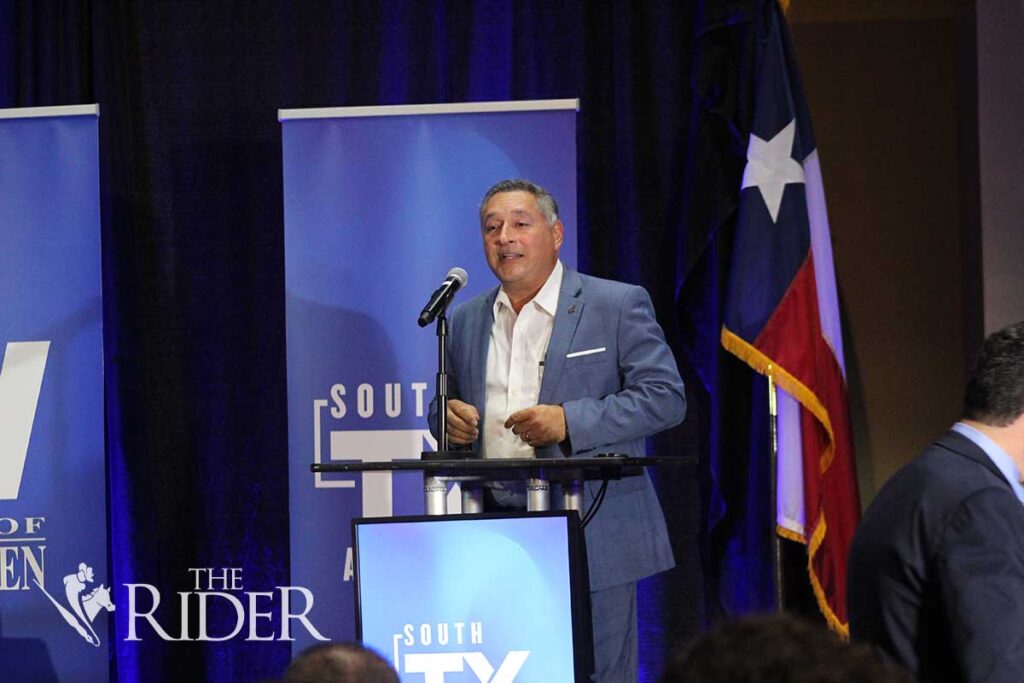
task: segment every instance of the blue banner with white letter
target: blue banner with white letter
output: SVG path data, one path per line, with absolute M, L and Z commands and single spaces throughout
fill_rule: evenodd
M 103 418 L 103 369 L 97 107 L 79 106 L 0 111 L 0 395 L 0 657 L 4 681 L 96 682 L 108 678 L 108 621 L 114 608 L 107 575 L 106 500 Z
M 465 268 L 470 278 L 454 305 L 497 284 L 484 259 L 478 216 L 479 199 L 492 184 L 504 178 L 526 177 L 546 187 L 559 202 L 566 233 L 561 259 L 574 268 L 576 250 L 575 101 L 358 108 L 282 111 L 287 311 L 291 583 L 308 588 L 315 602 L 308 616 L 323 638 L 355 638 L 350 521 L 356 517 L 423 513 L 422 476 L 414 474 L 313 475 L 309 468 L 314 461 L 419 459 L 421 451 L 436 447 L 427 427 L 427 407 L 433 394 L 437 360 L 434 328 L 419 329 L 415 321 L 429 296 L 453 266 Z M 311 644 L 316 635 L 299 633 L 295 649 Z
M 588 653 L 574 650 L 572 572 L 585 560 L 575 553 L 565 513 L 560 516 L 531 515 L 516 517 L 407 518 L 383 523 L 357 523 L 358 590 L 363 642 L 390 660 L 404 682 L 441 681 L 448 683 L 475 683 L 479 681 L 557 681 L 567 683 L 582 679 L 582 670 L 589 666 Z M 584 578 L 580 590 L 585 595 L 589 589 Z

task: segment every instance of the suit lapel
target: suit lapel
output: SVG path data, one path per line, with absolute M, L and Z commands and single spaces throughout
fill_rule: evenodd
M 490 334 L 493 323 L 493 306 L 499 289 L 495 288 L 488 295 L 484 301 L 482 309 L 478 311 L 473 322 L 472 338 L 469 348 L 474 349 L 472 356 L 470 371 L 471 386 L 466 388 L 469 392 L 466 401 L 478 407 L 482 425 L 486 396 L 486 371 Z
M 998 467 L 979 446 L 965 436 L 953 430 L 949 430 L 936 440 L 937 444 L 964 457 L 971 459 L 996 474 L 1012 491 L 1012 487 Z
M 575 271 L 565 268 L 551 335 L 546 354 L 544 372 L 538 400 L 540 404 L 552 402 L 564 368 L 566 355 L 569 351 L 576 331 L 583 313 L 585 302 L 582 277 Z

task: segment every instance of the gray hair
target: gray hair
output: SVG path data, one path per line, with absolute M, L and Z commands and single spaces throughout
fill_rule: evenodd
M 503 180 L 490 187 L 482 198 L 479 209 L 479 219 L 482 226 L 484 219 L 484 211 L 488 202 L 495 194 L 516 191 L 524 191 L 534 196 L 541 211 L 549 225 L 557 221 L 559 212 L 557 201 L 546 189 L 529 180 L 520 178 Z

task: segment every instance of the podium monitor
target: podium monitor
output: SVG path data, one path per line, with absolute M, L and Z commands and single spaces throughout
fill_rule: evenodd
M 562 683 L 589 680 L 592 664 L 588 582 L 584 543 L 577 512 L 541 512 L 353 519 L 356 574 L 357 635 L 364 644 L 376 650 L 393 663 L 403 683 L 463 683 L 478 682 Z

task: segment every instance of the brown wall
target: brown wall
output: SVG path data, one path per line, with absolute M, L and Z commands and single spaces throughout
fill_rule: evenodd
M 987 0 L 977 4 L 977 111 L 980 202 L 984 304 L 984 328 L 987 334 L 1024 318 L 1024 176 L 1024 20 L 1024 2 L 1020 0 Z
M 828 203 L 841 305 L 844 310 L 848 377 L 862 502 L 867 505 L 883 481 L 958 417 L 965 368 L 957 99 L 957 23 L 951 2 L 848 2 L 828 3 L 794 0 L 788 15 L 815 127 Z

